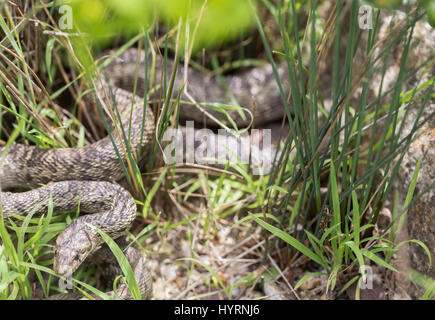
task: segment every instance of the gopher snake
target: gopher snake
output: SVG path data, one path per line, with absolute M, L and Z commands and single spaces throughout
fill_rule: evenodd
M 75 271 L 89 255 L 94 253 L 104 242 L 91 225 L 104 231 L 113 238 L 117 238 L 130 226 L 136 215 L 136 208 L 132 196 L 116 183 L 124 177 L 120 159 L 125 162 L 127 156 L 123 150 L 124 142 L 121 136 L 114 129 L 113 134 L 83 148 L 63 148 L 45 149 L 33 146 L 13 145 L 6 150 L 0 170 L 0 182 L 3 190 L 17 187 L 34 188 L 22 193 L 1 192 L 1 198 L 4 218 L 8 218 L 12 215 L 27 215 L 36 205 L 41 204 L 36 213 L 46 212 L 49 198 L 52 198 L 55 213 L 76 211 L 79 206 L 81 212 L 93 213 L 77 218 L 57 237 L 54 264 L 54 271 L 61 275 L 68 275 Z M 129 110 L 133 106 L 132 113 L 126 112 L 121 122 L 125 132 L 129 132 L 129 146 L 134 154 L 141 150 L 140 158 L 149 152 L 153 141 L 155 130 L 154 116 L 148 107 L 144 113 L 143 99 L 126 90 L 131 88 L 137 66 L 137 57 L 140 56 L 139 71 L 139 85 L 138 92 L 142 92 L 145 56 L 143 52 L 139 55 L 136 49 L 128 49 L 106 68 L 111 84 L 110 91 L 105 83 L 96 86 L 97 96 L 110 94 L 119 110 Z M 262 123 L 283 118 L 284 111 L 279 90 L 276 84 L 271 66 L 254 68 L 233 76 L 224 76 L 225 81 L 238 103 L 245 107 L 256 106 L 252 113 L 256 123 Z M 200 72 L 189 68 L 188 73 L 189 96 L 196 101 L 209 101 L 231 104 L 231 98 L 221 86 L 215 77 L 209 77 Z M 202 121 L 204 115 L 191 105 L 182 105 L 181 118 L 189 117 L 196 121 Z M 175 96 L 184 83 L 184 69 L 181 64 L 175 78 L 173 91 Z M 158 58 L 155 67 L 155 83 L 162 83 L 164 76 L 162 59 Z M 144 298 L 149 298 L 151 283 L 145 271 L 138 276 L 149 280 L 139 282 L 143 284 L 142 291 Z M 285 90 L 289 87 L 286 66 L 278 66 L 278 72 Z M 241 126 L 248 124 L 245 119 L 238 119 L 238 115 L 234 109 L 228 113 Z M 166 67 L 167 72 L 166 78 L 168 82 L 173 62 L 168 60 Z M 218 119 L 222 117 L 222 113 L 211 110 L 211 114 Z M 0 151 L 3 155 L 4 147 Z

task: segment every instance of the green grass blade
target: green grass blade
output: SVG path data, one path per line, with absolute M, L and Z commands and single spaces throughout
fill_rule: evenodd
M 142 300 L 141 294 L 136 280 L 135 275 L 127 259 L 122 251 L 113 239 L 103 231 L 89 224 L 89 226 L 95 229 L 100 235 L 107 244 L 110 249 L 113 253 L 123 273 L 126 278 L 128 288 L 131 294 L 135 300 Z
M 327 266 L 321 258 L 319 257 L 307 247 L 296 239 L 278 228 L 277 228 L 258 218 L 254 215 L 250 214 L 249 216 L 253 219 L 264 228 L 286 242 L 287 243 L 312 260 L 316 262 L 322 266 L 322 267 L 327 268 Z

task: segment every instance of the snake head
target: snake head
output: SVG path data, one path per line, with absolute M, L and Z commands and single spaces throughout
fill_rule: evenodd
M 59 235 L 56 241 L 56 250 L 54 260 L 54 268 L 55 272 L 63 276 L 69 276 L 77 269 L 91 252 L 93 248 L 91 237 L 88 235 L 87 230 L 78 230 L 77 224 L 73 223 Z

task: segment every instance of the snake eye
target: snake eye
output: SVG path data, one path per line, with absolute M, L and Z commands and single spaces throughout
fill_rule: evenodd
M 74 261 L 79 261 L 79 255 L 75 255 L 74 257 Z

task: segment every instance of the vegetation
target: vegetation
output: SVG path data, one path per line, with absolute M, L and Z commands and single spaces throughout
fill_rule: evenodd
M 282 143 L 269 175 L 255 176 L 244 163 L 228 164 L 225 170 L 215 168 L 168 166 L 159 162 L 157 141 L 144 166 L 139 164 L 135 155 L 127 148 L 129 160 L 125 170 L 131 192 L 137 201 L 139 228 L 127 233 L 141 249 L 151 257 L 165 254 L 155 250 L 155 242 L 167 240 L 173 230 L 178 230 L 190 245 L 191 255 L 175 262 L 185 267 L 188 280 L 198 268 L 209 275 L 201 280 L 211 290 L 197 294 L 182 290 L 175 298 L 200 298 L 218 293 L 233 298 L 235 288 L 258 286 L 261 274 L 265 279 L 273 278 L 302 258 L 303 275 L 298 275 L 292 285 L 299 291 L 309 279 L 326 275 L 325 293 L 339 296 L 352 285 L 360 286 L 367 279 L 365 266 L 376 265 L 397 273 L 391 262 L 393 255 L 404 243 L 396 239 L 407 210 L 425 190 L 416 195 L 415 188 L 419 170 L 417 165 L 405 202 L 401 204 L 393 188 L 402 159 L 416 132 L 428 119 L 422 119 L 423 110 L 434 96 L 435 76 L 414 89 L 405 86 L 418 69 L 429 72 L 434 56 L 428 56 L 423 64 L 409 68 L 408 57 L 416 23 L 426 20 L 433 21 L 433 1 L 422 1 L 423 10 L 406 7 L 408 14 L 404 21 L 395 25 L 393 19 L 387 37 L 379 40 L 381 9 L 373 9 L 373 29 L 365 30 L 358 27 L 360 1 L 336 1 L 327 20 L 320 17 L 323 1 L 168 1 L 159 9 L 154 1 L 92 1 L 92 11 L 88 1 L 73 1 L 74 31 L 60 29 L 58 2 L 41 2 L 19 14 L 17 8 L 1 3 L 0 74 L 1 139 L 7 147 L 14 143 L 30 144 L 46 148 L 80 147 L 100 138 L 110 131 L 103 112 L 95 119 L 85 105 L 86 81 L 93 67 L 103 68 L 111 58 L 96 59 L 109 47 L 121 52 L 133 46 L 192 62 L 191 67 L 205 69 L 216 76 L 243 67 L 271 64 L 275 71 L 278 61 L 286 61 L 290 77 L 291 96 L 284 92 L 278 76 L 276 80 L 281 92 L 289 133 Z M 49 209 L 46 215 L 35 217 L 32 212 L 18 220 L 0 221 L 0 298 L 5 299 L 31 299 L 36 282 L 45 297 L 60 291 L 58 277 L 52 270 L 53 240 L 80 212 L 57 216 Z M 201 260 L 194 250 L 199 238 L 205 243 L 211 243 L 227 225 L 241 237 L 250 235 L 261 225 L 263 244 L 255 249 L 264 269 L 255 269 L 233 283 L 226 282 L 219 271 Z M 174 115 L 179 99 L 171 99 L 173 87 L 169 85 L 157 105 L 162 112 L 157 136 L 160 140 L 166 128 L 177 125 Z M 109 298 L 97 288 L 96 266 L 79 268 L 71 282 L 78 291 Z M 388 90 L 381 89 L 391 57 L 390 50 L 400 44 L 402 48 L 398 76 Z M 137 299 L 137 288 L 132 271 L 115 242 L 104 236 L 121 264 L 126 282 Z M 381 232 L 375 233 L 379 214 L 391 202 L 392 221 Z M 415 101 L 419 102 L 417 119 L 409 133 L 405 134 L 403 125 Z M 415 282 L 426 289 L 425 299 L 434 295 L 433 280 L 414 275 Z M 381 77 L 379 92 L 373 97 L 370 86 L 376 77 Z M 330 89 L 320 88 L 325 73 L 330 74 Z M 157 84 L 150 84 L 144 91 L 148 98 Z M 36 20 L 43 32 L 31 32 Z M 425 244 L 416 240 L 407 240 L 417 243 L 431 256 Z M 204 55 L 210 63 L 202 64 Z M 154 19 L 159 12 L 160 24 Z M 224 48 L 228 48 L 224 54 L 217 54 Z M 224 110 L 227 106 L 212 104 Z M 347 46 L 342 46 L 345 37 Z

